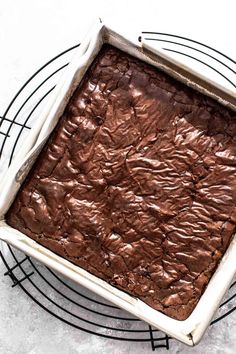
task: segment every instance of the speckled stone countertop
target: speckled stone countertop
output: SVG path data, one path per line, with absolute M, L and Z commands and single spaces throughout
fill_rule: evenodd
M 174 33 L 196 39 L 213 46 L 232 58 L 236 59 L 236 48 L 233 37 L 234 21 L 233 1 L 228 0 L 228 5 L 223 7 L 220 2 L 214 5 L 214 18 L 211 17 L 211 31 L 208 31 L 209 25 L 209 13 L 212 9 L 211 5 L 199 1 L 194 9 L 195 17 L 192 16 L 192 11 L 185 0 L 174 4 L 168 0 L 161 4 L 151 0 L 148 7 L 141 4 L 137 7 L 137 2 L 132 0 L 125 6 L 125 1 L 113 2 L 105 0 L 96 1 L 90 0 L 82 3 L 75 0 L 71 1 L 69 6 L 65 0 L 37 1 L 33 3 L 28 0 L 23 0 L 19 2 L 2 2 L 0 18 L 2 30 L 0 36 L 1 43 L 0 88 L 0 115 L 2 115 L 8 104 L 16 92 L 28 78 L 35 71 L 48 60 L 60 52 L 80 41 L 84 33 L 95 17 L 108 13 L 115 15 L 114 22 L 124 26 L 126 18 L 127 27 L 131 32 L 140 27 L 140 14 L 144 15 L 142 29 Z M 18 286 L 12 288 L 11 278 L 2 276 L 7 269 L 0 260 L 0 354 L 40 354 L 47 353 L 52 354 L 115 353 L 151 353 L 151 344 L 145 344 L 106 340 L 77 330 L 61 322 L 44 311 L 25 295 Z M 194 348 L 189 348 L 178 342 L 171 339 L 169 353 L 199 354 L 205 353 L 234 354 L 236 350 L 236 311 L 209 329 L 200 344 Z M 11 258 L 5 246 L 0 241 L 0 250 L 4 251 L 7 260 Z M 157 349 L 157 353 L 168 353 L 165 349 Z M 126 16 L 123 11 L 124 5 L 128 12 Z M 130 14 L 132 14 L 132 29 L 130 25 Z M 201 18 L 201 30 L 199 30 L 199 18 Z M 233 307 L 230 302 L 225 309 Z M 223 25 L 218 26 L 219 21 L 224 21 Z M 156 16 L 161 12 L 163 16 Z M 61 25 L 67 22 L 67 26 Z

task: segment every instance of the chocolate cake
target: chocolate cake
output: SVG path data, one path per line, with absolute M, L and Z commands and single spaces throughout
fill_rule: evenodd
M 57 254 L 169 316 L 179 320 L 185 320 L 194 309 L 228 245 L 235 229 L 236 213 L 236 114 L 211 99 L 177 81 L 161 71 L 109 45 L 104 45 L 69 102 L 57 126 L 39 156 L 6 216 L 7 223 Z

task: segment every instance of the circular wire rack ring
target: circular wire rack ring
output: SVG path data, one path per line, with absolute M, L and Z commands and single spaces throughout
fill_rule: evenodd
M 23 255 L 9 246 L 5 246 L 8 254 L 7 258 L 1 251 L 1 256 L 6 268 L 5 275 L 11 276 L 13 287 L 17 285 L 34 301 L 46 311 L 58 319 L 75 328 L 86 332 L 110 339 L 117 340 L 145 342 L 150 342 L 152 350 L 159 347 L 169 348 L 169 341 L 170 337 L 155 329 L 145 323 L 121 310 L 103 299 L 85 289 L 74 284 L 58 275 L 53 271 L 43 266 L 29 257 Z M 79 43 L 59 54 L 44 65 L 31 76 L 13 98 L 6 110 L 1 120 L 0 127 L 0 170 L 6 164 L 10 165 L 18 149 L 37 119 L 48 98 L 53 91 L 62 72 L 68 64 L 72 55 L 79 46 Z M 236 63 L 230 58 L 210 47 L 190 39 L 169 34 L 150 32 L 142 32 L 147 40 L 164 43 L 164 50 L 187 57 L 214 71 L 235 88 L 236 87 L 229 74 L 236 73 L 231 65 Z M 236 283 L 234 281 L 212 324 L 217 322 L 231 313 L 236 309 L 235 301 L 236 295 Z M 208 63 L 209 58 L 228 71 L 229 76 Z M 193 56 L 193 52 L 201 54 L 202 58 Z M 186 53 L 186 49 L 191 50 L 191 54 Z M 184 47 L 185 51 L 180 50 Z

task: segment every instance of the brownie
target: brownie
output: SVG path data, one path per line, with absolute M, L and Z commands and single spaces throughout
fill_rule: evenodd
M 228 245 L 235 229 L 236 213 L 236 126 L 235 113 L 170 77 L 165 73 L 109 45 L 104 45 L 88 70 L 83 80 L 74 93 L 56 127 L 38 158 L 6 216 L 7 223 L 57 254 L 169 316 L 179 320 L 185 320 L 194 309 Z

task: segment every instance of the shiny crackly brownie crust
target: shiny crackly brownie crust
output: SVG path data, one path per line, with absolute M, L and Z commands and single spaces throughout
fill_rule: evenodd
M 51 250 L 111 284 L 142 300 L 153 308 L 179 320 L 186 319 L 192 312 L 228 245 L 235 228 L 236 176 L 236 120 L 231 111 L 153 67 L 109 45 L 104 45 L 68 104 L 58 124 L 14 201 L 6 217 L 9 224 Z

